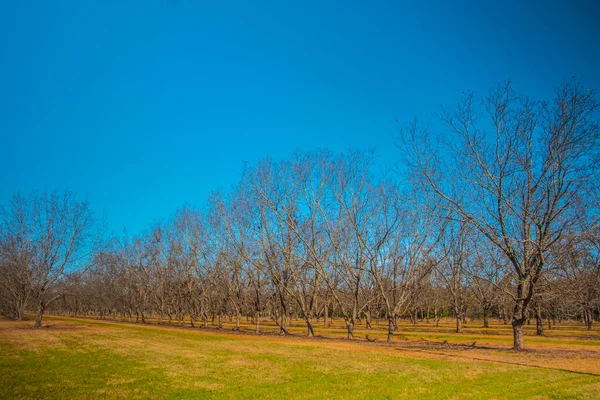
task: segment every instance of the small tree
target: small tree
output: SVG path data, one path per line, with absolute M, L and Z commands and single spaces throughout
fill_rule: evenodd
M 92 229 L 94 225 L 94 217 L 86 201 L 80 201 L 70 192 L 59 193 L 55 192 L 35 193 L 27 197 L 16 194 L 8 207 L 0 210 L 3 242 L 15 244 L 12 253 L 19 256 L 13 258 L 14 268 L 19 274 L 20 279 L 24 279 L 33 300 L 37 301 L 37 317 L 35 326 L 40 328 L 45 309 L 51 302 L 60 297 L 60 293 L 54 293 L 49 290 L 66 274 L 83 265 L 92 251 L 94 240 Z

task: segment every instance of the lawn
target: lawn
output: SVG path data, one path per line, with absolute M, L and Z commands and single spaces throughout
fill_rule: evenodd
M 101 399 L 124 398 L 146 399 L 297 398 L 303 399 L 326 398 L 391 398 L 453 399 L 510 398 L 556 398 L 600 398 L 600 341 L 573 327 L 564 327 L 562 334 L 539 338 L 530 337 L 531 350 L 521 353 L 508 350 L 508 333 L 491 335 L 474 330 L 463 335 L 455 335 L 440 327 L 439 332 L 424 325 L 421 329 L 405 327 L 394 344 L 357 342 L 334 339 L 245 334 L 226 331 L 141 325 L 53 316 L 46 318 L 47 328 L 31 329 L 32 322 L 0 321 L 0 399 Z M 341 333 L 332 327 L 322 332 Z M 469 342 L 477 341 L 476 346 L 465 345 Z

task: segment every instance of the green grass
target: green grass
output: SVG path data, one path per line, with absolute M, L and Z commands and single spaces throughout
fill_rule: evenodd
M 34 330 L 21 323 L 1 321 L 0 327 L 0 399 L 104 399 L 123 398 L 146 399 L 298 398 L 303 399 L 326 398 L 361 398 L 386 399 L 407 398 L 438 399 L 522 398 L 559 399 L 600 398 L 600 377 L 550 369 L 526 367 L 490 362 L 419 358 L 405 355 L 395 349 L 356 344 L 224 334 L 194 330 L 171 329 L 58 318 L 52 317 L 56 326 L 49 329 Z

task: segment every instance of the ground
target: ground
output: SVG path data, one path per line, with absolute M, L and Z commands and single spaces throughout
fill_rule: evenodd
M 0 399 L 103 399 L 124 398 L 145 399 L 298 398 L 303 399 L 366 398 L 479 399 L 483 398 L 544 399 L 551 398 L 600 399 L 600 333 L 585 331 L 579 323 L 560 324 L 541 337 L 533 336 L 530 329 L 526 338 L 527 352 L 511 351 L 510 326 L 495 322 L 490 329 L 479 328 L 481 322 L 471 321 L 461 335 L 452 332 L 451 320 L 438 327 L 423 322 L 416 326 L 402 323 L 393 344 L 384 343 L 385 325 L 375 326 L 374 330 L 357 329 L 355 342 L 345 341 L 341 320 L 326 330 L 321 323 L 315 323 L 316 339 L 306 338 L 303 325 L 296 320 L 291 328 L 293 337 L 276 337 L 277 328 L 273 323 L 262 326 L 267 334 L 251 334 L 252 325 L 244 324 L 242 333 L 232 331 L 233 324 L 227 322 L 223 330 L 131 324 L 118 321 L 48 316 L 42 329 L 32 329 L 33 321 L 19 322 L 0 320 Z M 367 334 L 375 342 L 364 340 Z

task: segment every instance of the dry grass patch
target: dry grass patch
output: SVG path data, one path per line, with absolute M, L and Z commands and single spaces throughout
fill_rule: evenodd
M 0 398 L 179 398 L 474 398 L 600 398 L 600 377 L 559 371 L 557 367 L 587 372 L 596 371 L 600 359 L 597 352 L 581 352 L 576 349 L 542 348 L 520 353 L 504 350 L 495 341 L 495 346 L 469 348 L 454 342 L 444 344 L 438 339 L 421 340 L 411 336 L 390 345 L 384 342 L 348 341 L 337 339 L 309 339 L 300 336 L 286 337 L 126 324 L 57 317 L 48 317 L 51 329 L 29 329 L 30 323 L 0 322 L 0 345 L 4 351 L 0 357 Z

